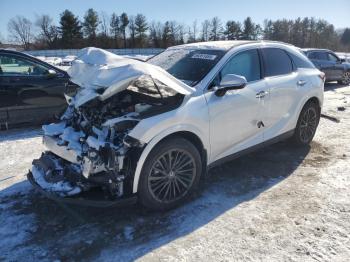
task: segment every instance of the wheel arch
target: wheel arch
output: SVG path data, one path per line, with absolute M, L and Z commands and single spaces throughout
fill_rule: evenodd
M 150 141 L 143 150 L 136 167 L 134 175 L 132 192 L 137 194 L 142 169 L 147 157 L 154 147 L 165 140 L 169 139 L 173 137 L 181 137 L 193 143 L 199 152 L 201 156 L 202 162 L 202 168 L 203 172 L 206 172 L 207 162 L 208 161 L 207 156 L 208 158 L 207 148 L 202 140 L 199 135 L 192 131 L 188 130 L 183 130 L 179 131 L 174 131 L 176 132 L 162 134 L 157 136 Z
M 304 104 L 302 108 L 304 108 L 305 105 L 309 103 L 314 103 L 318 106 L 319 112 L 320 114 L 321 108 L 321 103 L 318 97 L 314 96 L 312 97 L 310 97 Z

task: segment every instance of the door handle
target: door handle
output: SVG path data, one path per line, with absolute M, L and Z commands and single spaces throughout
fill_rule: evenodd
M 297 83 L 298 86 L 304 86 L 307 82 L 304 80 L 299 80 Z
M 270 93 L 266 92 L 268 91 L 259 91 L 261 92 L 256 93 L 256 98 L 261 99 L 259 98 L 263 98 Z

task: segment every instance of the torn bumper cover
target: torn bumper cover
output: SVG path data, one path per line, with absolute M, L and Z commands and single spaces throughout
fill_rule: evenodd
M 115 200 L 106 200 L 100 192 L 95 192 L 91 191 L 88 193 L 82 193 L 69 197 L 64 198 L 52 192 L 46 190 L 41 187 L 34 178 L 32 172 L 28 172 L 27 178 L 34 188 L 42 194 L 48 198 L 61 203 L 68 204 L 83 206 L 98 207 L 102 208 L 113 207 L 118 207 L 131 205 L 137 203 L 137 196 L 132 196 Z
M 137 197 L 132 194 L 124 194 L 124 184 L 127 173 L 123 170 L 109 170 L 100 162 L 98 167 L 99 171 L 96 172 L 96 163 L 87 156 L 82 157 L 80 152 L 63 145 L 58 145 L 62 143 L 59 137 L 43 136 L 43 143 L 49 151 L 44 152 L 39 159 L 33 160 L 31 171 L 27 174 L 27 178 L 34 187 L 47 197 L 54 200 L 68 204 L 72 204 L 96 207 L 101 207 L 122 206 L 136 203 Z

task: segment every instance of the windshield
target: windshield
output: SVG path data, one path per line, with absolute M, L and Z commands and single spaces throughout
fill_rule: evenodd
M 217 63 L 221 59 L 226 52 L 222 50 L 200 49 L 191 49 L 183 48 L 181 49 L 172 49 L 166 50 L 158 55 L 148 60 L 147 62 L 158 66 L 162 68 L 175 77 L 180 80 L 191 86 L 195 85 L 206 76 L 209 72 Z

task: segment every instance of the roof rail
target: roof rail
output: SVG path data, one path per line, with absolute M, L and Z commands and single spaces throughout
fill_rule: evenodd
M 288 43 L 280 41 L 268 40 L 259 40 L 259 42 L 264 43 L 262 42 L 271 43 L 277 43 L 286 45 L 295 47 L 295 45 Z

